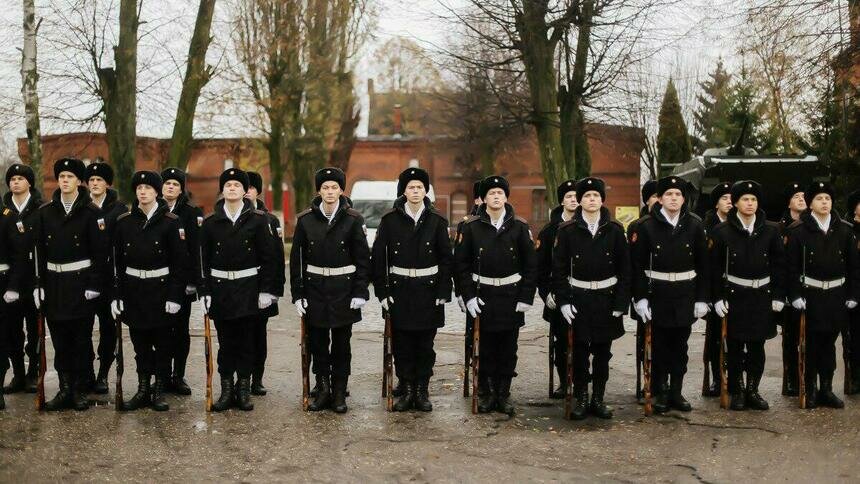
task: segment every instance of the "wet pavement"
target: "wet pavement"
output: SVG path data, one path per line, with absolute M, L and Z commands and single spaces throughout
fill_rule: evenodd
M 431 385 L 432 413 L 387 414 L 380 396 L 381 339 L 377 303 L 371 302 L 366 317 L 375 321 L 357 325 L 353 339 L 353 363 L 348 414 L 305 413 L 300 410 L 300 363 L 297 316 L 290 305 L 281 304 L 282 316 L 270 322 L 268 367 L 265 380 L 270 395 L 253 398 L 257 409 L 247 413 L 236 410 L 208 415 L 204 412 L 203 342 L 199 312 L 195 317 L 188 377 L 194 392 L 190 397 L 169 396 L 170 412 L 114 412 L 112 396 L 92 397 L 95 407 L 86 412 L 36 413 L 31 395 L 7 395 L 7 411 L 0 411 L 0 482 L 17 482 L 66 480 L 129 481 L 335 481 L 339 482 L 470 481 L 606 481 L 733 482 L 751 480 L 835 482 L 857 482 L 860 451 L 860 397 L 848 397 L 845 410 L 821 409 L 810 411 L 798 410 L 796 399 L 780 396 L 781 370 L 779 336 L 767 344 L 767 368 L 761 392 L 773 408 L 766 412 L 731 412 L 718 409 L 718 400 L 700 398 L 702 334 L 691 336 L 690 369 L 685 387 L 695 411 L 645 418 L 634 398 L 635 373 L 632 332 L 615 342 L 606 400 L 615 410 L 614 420 L 573 422 L 562 420 L 562 402 L 547 399 L 547 338 L 538 306 L 532 309 L 520 338 L 518 374 L 512 389 L 519 413 L 513 419 L 500 414 L 472 416 L 461 389 L 463 349 L 462 334 L 444 333 L 437 337 L 436 373 Z M 135 391 L 133 354 L 126 332 L 125 398 Z M 462 317 L 454 304 L 449 309 L 453 329 L 462 328 Z M 47 382 L 49 398 L 56 392 L 56 373 L 50 371 Z M 836 381 L 841 391 L 841 362 Z

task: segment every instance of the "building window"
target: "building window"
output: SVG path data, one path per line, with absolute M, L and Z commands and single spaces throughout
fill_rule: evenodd
M 542 225 L 548 222 L 549 218 L 549 211 L 547 207 L 546 196 L 546 189 L 537 189 L 532 191 L 532 206 L 531 223 L 538 226 Z
M 457 192 L 451 195 L 451 213 L 450 224 L 455 227 L 469 212 L 470 208 L 468 198 L 466 194 L 462 192 Z

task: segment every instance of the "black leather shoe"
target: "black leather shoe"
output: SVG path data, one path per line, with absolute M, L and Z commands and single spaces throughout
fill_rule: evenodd
M 665 381 L 656 385 L 656 395 L 654 395 L 653 408 L 653 412 L 660 414 L 665 413 L 669 411 L 669 390 L 667 385 Z
M 239 409 L 245 411 L 250 411 L 254 409 L 254 406 L 251 402 L 250 377 L 243 378 L 240 378 L 238 382 L 238 396 L 236 404 Z
M 71 406 L 72 396 L 71 383 L 72 385 L 72 375 L 66 372 L 58 373 L 59 383 L 59 391 L 50 401 L 46 402 L 45 408 L 49 411 L 57 411 L 72 407 Z
M 412 381 L 403 379 L 399 381 L 398 386 L 402 386 L 403 390 L 393 405 L 393 411 L 398 412 L 402 412 L 410 410 L 413 408 L 415 393 L 414 385 Z
M 0 370 L 0 387 L 2 387 L 5 381 L 6 370 L 2 370 L 1 372 Z M 5 408 L 5 400 L 3 394 L 3 392 L 0 392 L 0 410 L 6 409 Z
M 719 397 L 721 393 L 721 388 L 720 381 L 717 380 L 712 382 L 706 390 L 702 392 L 702 396 L 707 397 Z
M 682 396 L 683 378 L 679 377 L 672 377 L 669 399 L 669 406 L 673 409 L 684 412 L 688 412 L 692 410 L 691 404 Z
M 785 377 L 783 384 L 782 394 L 786 396 L 799 396 L 799 389 L 797 377 L 793 372 Z
M 556 400 L 564 399 L 566 394 L 566 384 L 563 382 L 559 384 L 559 385 L 552 393 L 550 398 Z
M 77 411 L 86 411 L 89 407 L 89 403 L 87 399 L 87 394 L 92 383 L 88 378 L 79 379 L 79 385 L 72 385 L 72 408 Z
M 166 378 L 156 376 L 154 384 L 152 388 L 151 401 L 151 407 L 156 411 L 165 411 L 169 410 L 169 406 L 165 398 L 165 390 Z
M 345 413 L 349 410 L 345 400 L 347 392 L 346 390 L 347 386 L 347 379 L 342 380 L 337 380 L 334 384 L 332 407 L 332 410 L 337 413 Z
M 231 407 L 233 400 L 234 384 L 232 374 L 228 377 L 221 377 L 221 392 L 219 398 L 212 406 L 212 410 L 216 412 L 226 411 Z
M 822 406 L 838 409 L 844 408 L 844 402 L 835 395 L 832 389 L 832 375 L 825 378 L 821 377 L 821 388 L 817 395 L 817 405 Z
M 171 379 L 169 387 L 174 394 L 187 396 L 192 394 L 192 390 L 184 378 L 184 375 L 174 375 Z
M 587 387 L 583 384 L 580 388 L 575 386 L 574 391 L 575 402 L 571 412 L 570 418 L 573 420 L 582 420 L 586 418 L 588 412 L 589 404 Z
M 484 381 L 479 381 L 478 413 L 491 413 L 496 406 L 496 401 L 495 390 L 493 382 L 488 378 L 478 377 Z M 484 388 L 483 393 L 480 391 L 481 385 Z
M 404 379 L 398 377 L 397 381 L 397 385 L 392 389 L 392 396 L 396 398 L 404 396 L 407 393 Z
M 124 410 L 128 410 L 131 411 L 147 407 L 150 402 L 151 387 L 150 386 L 150 375 L 140 374 L 138 376 L 138 388 L 137 393 L 135 393 L 129 401 L 125 402 L 123 406 Z
M 102 395 L 107 394 L 109 390 L 108 383 L 108 379 L 109 367 L 104 366 L 100 366 L 98 374 L 93 385 L 93 393 Z
M 26 381 L 23 355 L 20 360 L 16 359 L 13 363 L 12 369 L 13 371 L 13 376 L 8 386 L 0 386 L 5 394 L 9 394 L 23 392 L 26 387 Z
M 318 384 L 319 390 L 317 394 L 309 405 L 308 408 L 309 411 L 320 411 L 329 408 L 331 405 L 332 393 L 330 384 L 330 380 L 328 376 L 318 376 Z
M 593 393 L 589 409 L 592 414 L 602 419 L 611 419 L 613 416 L 613 411 L 604 403 L 605 383 L 595 383 L 593 386 Z
M 37 392 L 38 384 L 38 360 L 31 360 L 29 364 L 27 372 L 25 376 L 25 391 L 28 393 L 34 394 Z
M 500 412 L 507 415 L 512 416 L 515 414 L 515 407 L 510 400 L 510 390 L 512 378 L 510 377 L 501 377 L 496 382 L 496 409 Z
M 755 410 L 769 410 L 769 405 L 767 401 L 763 399 L 759 393 L 758 389 L 760 382 L 761 376 L 757 376 L 748 376 L 748 380 L 746 390 L 746 404 L 748 408 Z
M 417 386 L 413 400 L 414 409 L 424 412 L 431 412 L 433 408 L 432 403 L 429 398 L 429 379 L 423 379 Z
M 267 394 L 267 390 L 264 386 L 262 382 L 262 376 L 261 372 L 256 374 L 252 375 L 251 394 L 257 396 L 264 396 Z

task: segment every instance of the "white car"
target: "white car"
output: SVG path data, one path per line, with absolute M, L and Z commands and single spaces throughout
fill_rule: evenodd
M 372 247 L 376 232 L 383 215 L 391 209 L 397 197 L 397 181 L 358 181 L 353 184 L 349 197 L 352 201 L 354 209 L 361 213 L 364 218 L 367 229 L 367 237 L 368 245 Z M 435 195 L 431 184 L 428 194 L 431 202 L 435 202 Z

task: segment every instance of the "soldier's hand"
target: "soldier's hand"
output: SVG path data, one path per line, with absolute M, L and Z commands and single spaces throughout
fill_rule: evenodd
M 350 304 L 350 309 L 360 309 L 365 305 L 367 301 L 365 299 L 361 298 L 352 298 Z
M 518 302 L 515 309 L 516 312 L 524 313 L 530 309 L 532 305 L 521 302 Z
M 185 289 L 185 294 L 188 295 L 192 295 L 196 293 L 196 286 L 192 285 L 187 285 Z
M 86 300 L 92 300 L 98 298 L 100 294 L 98 291 L 90 290 L 85 290 L 85 291 L 84 295 Z
M 10 290 L 8 290 L 4 293 L 3 297 L 4 301 L 8 304 L 14 303 L 15 302 L 19 300 L 20 296 L 18 292 Z
M 721 318 L 725 317 L 729 310 L 728 304 L 726 300 L 718 300 L 714 305 L 714 309 L 716 314 Z
M 381 301 L 381 305 L 382 307 L 385 311 L 389 311 L 394 301 L 394 297 L 388 296 L 390 297 L 385 298 Z
M 709 309 L 707 303 L 701 302 L 696 302 L 694 305 L 694 317 L 698 319 L 703 317 L 707 314 Z
M 556 309 L 557 305 L 553 294 L 549 293 L 547 296 L 545 303 L 548 308 L 552 310 Z
M 178 313 L 181 308 L 180 304 L 174 302 L 168 301 L 166 301 L 165 308 L 165 312 L 169 314 L 174 314 Z
M 200 301 L 203 306 L 205 314 L 206 313 L 208 313 L 211 307 L 211 295 L 201 296 Z
M 568 324 L 572 324 L 574 319 L 577 312 L 576 308 L 571 304 L 566 304 L 561 306 L 561 313 L 564 318 Z
M 624 311 L 613 311 L 612 314 L 613 317 L 618 318 L 616 317 L 621 317 L 624 313 Z
M 775 312 L 781 312 L 784 308 L 785 304 L 783 301 L 779 300 L 773 300 L 772 303 L 772 311 Z
M 445 301 L 447 300 L 439 298 L 441 299 L 436 299 L 435 304 L 438 306 L 442 306 L 447 302 Z
M 468 313 L 474 318 L 478 316 L 481 312 L 480 306 L 484 305 L 484 302 L 480 299 L 475 297 L 466 302 L 466 306 Z
M 856 308 L 858 304 L 856 300 L 851 299 L 846 301 L 846 307 L 850 310 Z
M 647 299 L 643 298 L 636 302 L 633 308 L 643 321 L 644 322 L 650 321 L 652 319 L 652 315 L 650 305 Z
M 805 310 L 806 308 L 806 302 L 804 298 L 798 298 L 791 302 L 792 307 L 793 307 L 797 310 Z
M 123 301 L 119 300 L 113 300 L 111 303 L 111 314 L 114 319 L 117 319 L 124 310 L 124 306 Z
M 266 293 L 260 293 L 258 296 L 258 309 L 265 309 L 272 305 L 276 299 L 273 295 Z
M 299 299 L 294 302 L 298 315 L 301 317 L 305 315 L 308 304 L 306 299 Z
M 462 296 L 457 296 L 456 300 L 457 300 L 458 305 L 462 313 L 466 313 L 467 311 L 466 305 L 464 300 L 463 300 Z
M 40 309 L 41 303 L 45 297 L 45 293 L 43 288 L 38 288 L 38 287 L 33 290 L 33 297 L 36 309 Z

